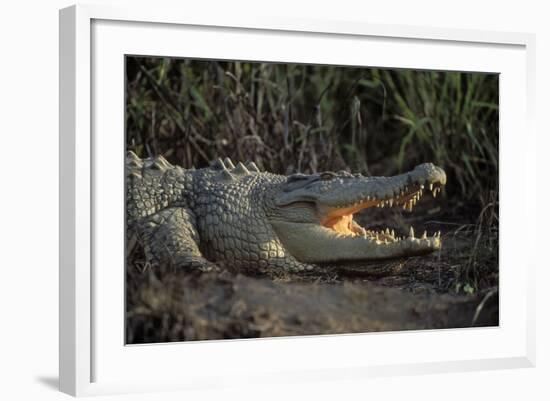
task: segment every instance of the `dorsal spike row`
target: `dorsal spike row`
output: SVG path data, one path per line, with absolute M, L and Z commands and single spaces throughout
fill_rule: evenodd
M 141 174 L 140 174 L 136 171 L 132 171 L 132 172 L 128 174 L 128 177 L 135 179 L 139 179 L 143 178 Z
M 223 170 L 227 169 L 222 159 L 220 158 L 217 159 L 211 163 L 211 167 L 215 169 L 218 169 Z
M 132 151 L 128 151 L 126 157 L 127 155 L 127 161 L 133 160 L 140 161 L 142 160 Z
M 135 168 L 141 168 L 143 165 L 143 161 L 132 151 L 128 151 L 126 157 L 126 162 L 127 166 Z
M 228 169 L 234 169 L 235 167 L 235 166 L 229 157 L 226 157 L 224 160 L 225 164 Z
M 227 180 L 227 181 L 236 179 L 235 178 L 234 175 L 228 170 L 227 169 L 223 169 L 221 173 L 221 176 L 223 180 Z
M 157 157 L 156 157 L 151 165 L 152 168 L 155 169 L 163 171 L 165 170 L 173 167 L 163 156 L 159 156 Z
M 126 163 L 128 167 L 138 169 L 142 168 L 143 164 L 141 161 L 133 160 L 127 160 L 127 163 Z
M 232 172 L 235 174 L 242 175 L 246 175 L 250 174 L 250 172 L 245 165 L 241 162 L 239 162 L 237 166 L 238 167 L 233 168 Z
M 220 176 L 222 180 L 234 180 L 244 176 L 261 172 L 257 165 L 252 161 L 245 163 L 240 162 L 235 166 L 231 159 L 229 157 L 223 158 L 225 159 L 218 158 L 210 164 L 212 169 L 221 170 L 221 174 Z
M 253 161 L 251 161 L 246 164 L 248 165 L 246 165 L 249 170 L 253 172 L 260 173 L 260 169 L 257 166 Z
M 126 156 L 126 165 L 131 168 L 140 170 L 149 169 L 164 171 L 171 168 L 175 167 L 170 163 L 161 155 L 153 158 L 141 159 L 132 151 L 127 151 Z
M 167 167 L 170 168 L 174 166 L 169 162 L 161 155 L 159 156 L 158 156 L 157 160 L 163 164 Z

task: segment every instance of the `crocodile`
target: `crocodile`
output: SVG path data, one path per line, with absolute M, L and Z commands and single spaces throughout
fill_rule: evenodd
M 234 164 L 229 158 L 218 159 L 207 168 L 187 169 L 171 164 L 162 156 L 141 159 L 133 151 L 126 154 L 126 216 L 127 250 L 141 242 L 147 260 L 152 264 L 166 263 L 177 268 L 182 267 L 206 271 L 226 266 L 243 270 L 300 272 L 318 270 L 321 266 L 344 262 L 359 262 L 428 254 L 442 247 L 440 233 L 415 237 L 412 226 L 408 236 L 399 237 L 390 229 L 373 230 L 364 228 L 354 220 L 354 214 L 365 208 L 374 207 L 401 207 L 410 212 L 425 191 L 431 191 L 435 197 L 447 181 L 444 170 L 430 163 L 424 163 L 405 173 L 389 177 L 374 177 L 345 171 L 308 174 L 297 173 L 287 176 L 261 171 L 254 162 Z

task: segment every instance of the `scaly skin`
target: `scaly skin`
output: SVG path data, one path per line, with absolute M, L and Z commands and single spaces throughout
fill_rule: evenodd
M 127 229 L 129 242 L 142 241 L 147 259 L 153 263 L 169 263 L 176 267 L 197 268 L 201 270 L 217 269 L 220 264 L 238 269 L 264 271 L 276 269 L 295 272 L 313 269 L 323 265 L 338 262 L 356 262 L 425 254 L 440 248 L 440 239 L 438 235 L 415 238 L 412 231 L 408 238 L 398 238 L 388 230 L 377 232 L 363 229 L 353 219 L 353 213 L 367 207 L 398 206 L 410 210 L 425 189 L 431 189 L 435 195 L 447 181 L 443 170 L 431 164 L 424 164 L 407 173 L 391 177 L 365 177 L 359 174 L 325 172 L 311 175 L 295 174 L 288 177 L 259 171 L 254 163 L 234 165 L 229 159 L 219 159 L 210 168 L 186 170 L 170 164 L 162 157 L 141 160 L 132 152 L 128 152 L 126 166 L 127 188 Z

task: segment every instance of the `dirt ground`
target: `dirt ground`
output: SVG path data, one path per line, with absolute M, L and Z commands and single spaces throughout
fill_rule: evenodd
M 390 211 L 376 211 L 358 216 L 360 222 L 374 229 L 378 223 L 395 228 L 396 232 L 406 234 L 411 224 L 419 231 L 442 231 L 443 245 L 442 250 L 431 255 L 356 265 L 332 266 L 309 275 L 277 275 L 273 277 L 257 276 L 226 270 L 216 273 L 195 273 L 183 271 L 164 271 L 160 268 L 144 268 L 138 264 L 127 266 L 127 343 L 144 343 L 177 341 L 350 333 L 405 330 L 436 329 L 499 325 L 498 264 L 498 233 L 472 224 L 453 223 L 436 211 L 431 213 L 428 205 L 422 214 L 424 220 Z

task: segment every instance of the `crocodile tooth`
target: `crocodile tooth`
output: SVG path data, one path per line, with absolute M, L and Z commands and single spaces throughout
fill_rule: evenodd
M 434 198 L 436 197 L 437 193 L 437 189 L 433 189 L 435 190 L 432 190 L 432 194 Z
M 409 238 L 414 238 L 414 230 L 412 226 L 410 228 L 409 234 Z
M 427 231 L 424 231 L 423 235 L 422 235 L 421 239 L 427 239 Z
M 429 186 L 429 190 L 432 191 L 433 189 L 433 183 L 430 183 Z
M 392 197 L 388 202 L 390 207 L 394 206 L 393 205 L 393 203 L 394 201 Z
M 395 237 L 395 232 L 392 228 L 391 233 L 392 237 Z

